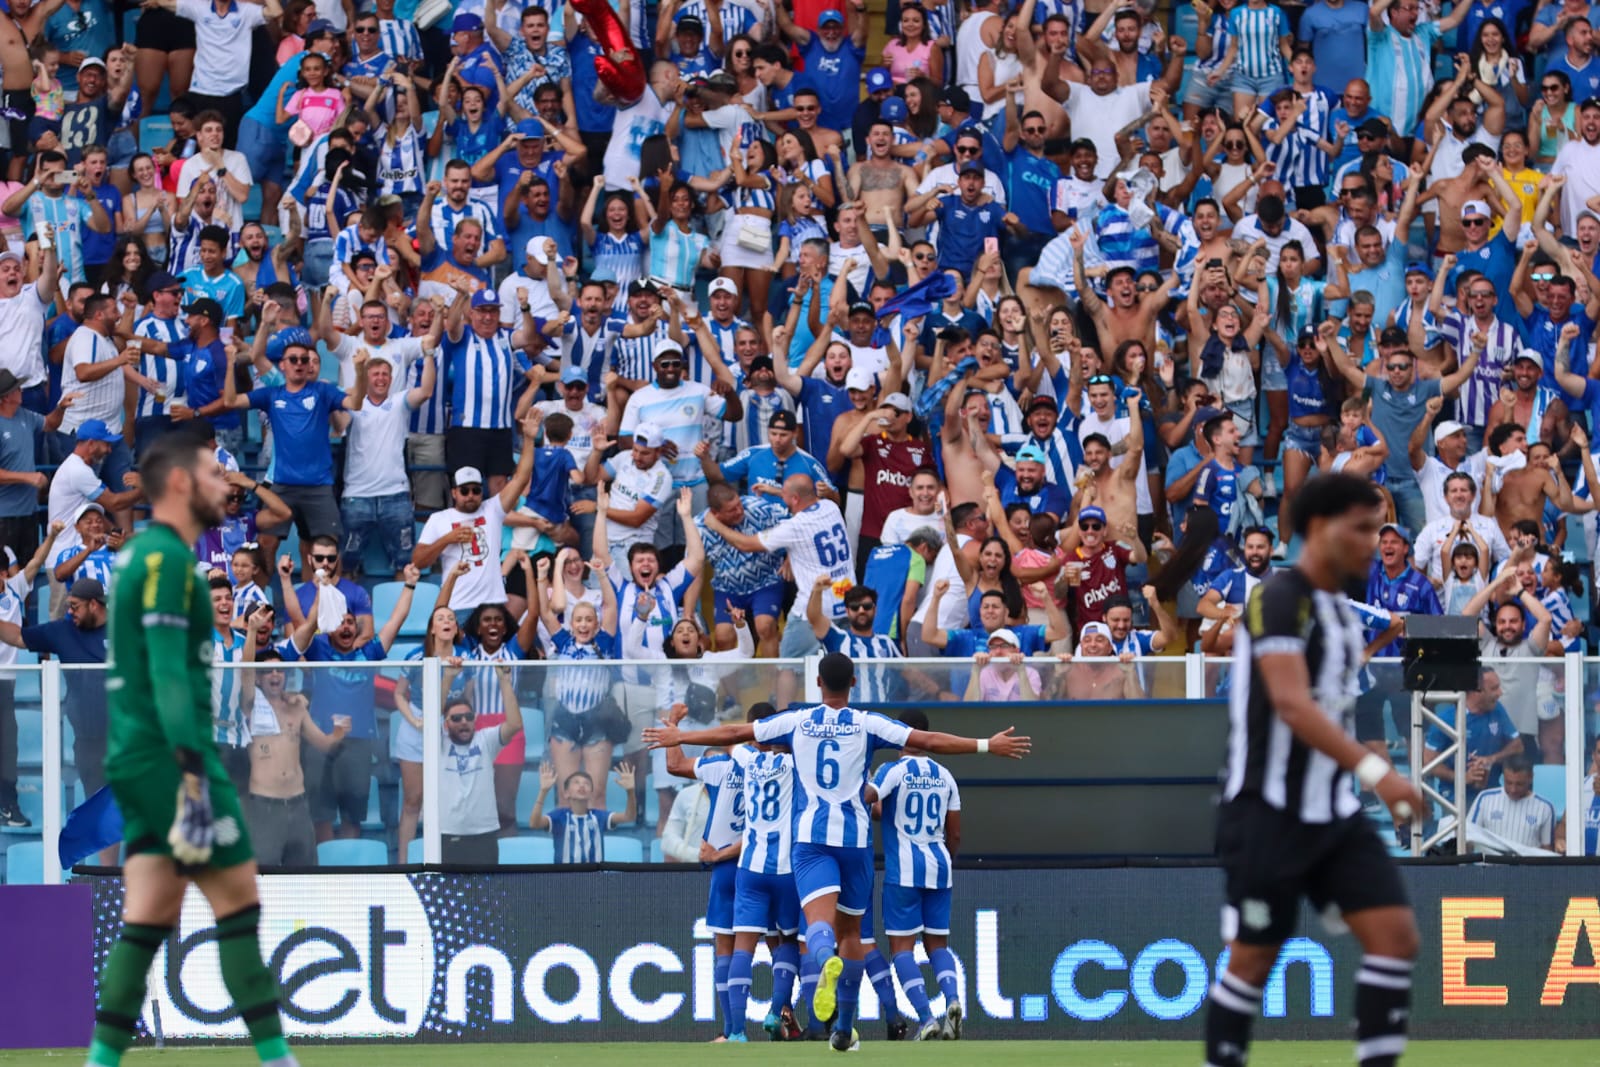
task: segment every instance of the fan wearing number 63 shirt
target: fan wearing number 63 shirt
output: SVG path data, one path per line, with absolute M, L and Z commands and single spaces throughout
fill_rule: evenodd
M 785 745 L 793 752 L 800 793 L 795 799 L 794 836 L 791 860 L 806 927 L 807 953 L 821 970 L 813 1002 L 814 1018 L 834 1017 L 833 1048 L 844 1052 L 854 1044 L 853 1026 L 865 956 L 860 940 L 862 914 L 869 905 L 873 882 L 873 856 L 870 838 L 870 809 L 863 796 L 874 751 L 909 747 L 931 754 L 985 753 L 1006 758 L 1022 758 L 1031 750 L 1031 739 L 1014 735 L 1010 728 L 984 740 L 914 729 L 881 715 L 852 708 L 847 702 L 856 682 L 854 661 L 839 652 L 822 656 L 816 680 L 823 696 L 820 704 L 800 707 L 750 723 L 686 732 L 666 724 L 643 731 L 643 740 L 654 748 L 688 744 L 730 746 L 750 742 Z
M 832 580 L 824 594 L 822 606 L 825 618 L 840 622 L 844 615 L 843 596 L 854 584 L 854 570 L 850 541 L 842 513 L 834 502 L 819 498 L 815 480 L 808 474 L 793 474 L 784 481 L 780 497 L 792 515 L 769 530 L 750 535 L 729 528 L 712 513 L 705 515 L 705 525 L 735 548 L 743 552 L 766 553 L 787 550 L 794 583 L 799 590 L 809 591 L 824 574 Z M 781 658 L 804 658 L 822 647 L 806 618 L 807 597 L 797 595 L 783 632 L 779 653 Z

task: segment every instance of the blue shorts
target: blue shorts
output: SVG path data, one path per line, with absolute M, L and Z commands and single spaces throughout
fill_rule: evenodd
M 838 893 L 838 911 L 860 916 L 870 908 L 874 877 L 873 853 L 870 848 L 834 846 L 796 842 L 791 849 L 795 883 L 802 907 L 811 900 L 828 893 Z
M 784 587 L 783 582 L 777 582 L 753 593 L 742 595 L 713 590 L 714 618 L 715 623 L 732 623 L 729 606 L 743 611 L 751 621 L 758 616 L 777 617 L 781 612 Z
M 1229 76 L 1227 83 L 1232 92 L 1260 97 L 1266 97 L 1287 86 L 1288 82 L 1286 76 L 1282 73 L 1264 76 L 1249 76 L 1235 69 Z
M 706 913 L 707 928 L 714 934 L 731 934 L 734 930 L 735 902 L 735 882 L 737 870 L 737 859 L 730 859 L 714 864 L 711 868 L 711 880 Z
M 286 168 L 286 135 L 275 126 L 267 126 L 245 115 L 240 121 L 237 136 L 237 148 L 245 157 L 255 181 L 283 184 Z
M 1192 73 L 1182 101 L 1185 105 L 1192 105 L 1198 108 L 1212 107 L 1230 109 L 1232 103 L 1231 76 L 1225 76 L 1215 85 L 1209 84 L 1206 78 L 1207 73 L 1195 68 Z
M 1286 427 L 1282 441 L 1286 446 L 1309 456 L 1315 464 L 1320 458 L 1322 438 L 1322 428 L 1302 426 L 1292 423 Z
M 949 935 L 951 904 L 951 889 L 924 889 L 885 884 L 883 892 L 883 906 L 886 934 L 890 936 L 906 936 L 924 933 L 939 935 Z
M 874 903 L 877 898 L 875 883 L 873 889 L 868 895 L 866 908 L 860 917 L 860 924 L 859 939 L 863 945 L 875 945 L 875 918 L 876 910 Z
M 736 876 L 733 909 L 733 928 L 735 932 L 779 933 L 792 936 L 800 929 L 800 903 L 793 874 L 769 874 L 739 868 Z

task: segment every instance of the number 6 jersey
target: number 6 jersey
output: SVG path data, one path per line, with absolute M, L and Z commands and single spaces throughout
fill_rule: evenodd
M 845 707 L 816 706 L 794 709 L 753 723 L 758 743 L 787 745 L 793 753 L 801 789 L 795 801 L 795 843 L 866 849 L 870 847 L 870 811 L 862 796 L 873 753 L 880 748 L 903 748 L 911 732 L 906 725 L 882 715 Z

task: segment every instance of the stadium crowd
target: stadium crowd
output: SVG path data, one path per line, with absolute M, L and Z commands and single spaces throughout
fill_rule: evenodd
M 280 664 L 445 657 L 445 857 L 474 862 L 515 826 L 530 707 L 543 712 L 534 829 L 550 829 L 562 861 L 598 860 L 604 830 L 643 820 L 652 788 L 667 858 L 702 859 L 703 786 L 675 793 L 640 736 L 674 702 L 708 724 L 736 702 L 716 661 L 843 651 L 862 664 L 860 701 L 1128 699 L 1152 692 L 1141 658 L 1173 649 L 1227 656 L 1250 589 L 1275 562 L 1294 559 L 1294 494 L 1316 471 L 1356 471 L 1381 484 L 1392 510 L 1367 587 L 1351 591 L 1379 656 L 1399 655 L 1407 614 L 1478 615 L 1485 656 L 1513 660 L 1585 650 L 1596 533 L 1600 288 L 1600 7 L 1573 0 L 1205 2 L 1177 9 L 1039 0 L 834 5 L 833 0 L 634 0 L 598 21 L 563 3 L 152 0 L 127 20 L 104 0 L 11 0 L 1 21 L 0 534 L 11 570 L 0 605 L 0 661 L 26 649 L 73 664 L 104 661 L 105 592 L 118 547 L 142 520 L 138 457 L 162 433 L 212 438 L 234 490 L 225 517 L 198 545 L 215 613 L 219 722 L 263 864 L 315 862 L 317 841 L 360 835 L 374 773 L 401 786 L 393 828 L 404 856 L 422 810 L 421 671 L 379 689 L 372 669 L 307 671 L 296 688 Z M 1524 798 L 1531 764 L 1583 758 L 1585 739 L 1564 737 L 1560 669 L 1505 664 L 1466 702 L 1473 758 L 1466 788 Z M 77 772 L 93 793 L 105 742 L 104 697 L 78 675 L 67 693 Z M 1374 665 L 1357 719 L 1374 749 L 1410 733 L 1397 667 Z M 0 823 L 21 828 L 12 681 L 0 681 Z M 871 660 L 944 655 L 973 667 L 872 672 Z M 641 63 L 643 95 L 619 100 L 602 67 Z M 423 636 L 396 643 L 418 596 L 434 602 Z M 626 810 L 601 808 L 614 769 Z M 1600 829 L 1599 799 L 1585 811 L 1589 852 Z M 376 583 L 404 583 L 376 612 Z

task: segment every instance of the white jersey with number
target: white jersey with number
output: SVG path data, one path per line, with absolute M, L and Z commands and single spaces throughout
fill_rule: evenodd
M 794 754 L 801 791 L 795 802 L 795 842 L 849 848 L 870 848 L 871 811 L 861 798 L 874 752 L 881 748 L 902 749 L 911 732 L 908 726 L 880 714 L 851 708 L 820 705 L 796 709 L 757 721 L 754 727 L 757 742 L 786 745 Z
M 802 592 L 791 609 L 791 618 L 803 620 L 810 591 L 819 575 L 826 573 L 833 581 L 824 594 L 822 606 L 825 617 L 840 619 L 844 613 L 842 598 L 855 583 L 850 540 L 843 515 L 832 501 L 819 500 L 811 506 L 756 536 L 769 551 L 787 550 L 795 585 Z

